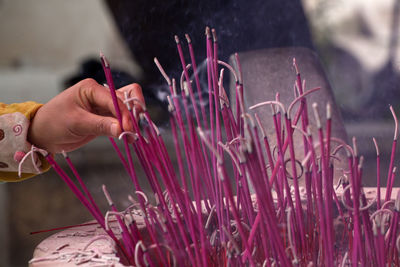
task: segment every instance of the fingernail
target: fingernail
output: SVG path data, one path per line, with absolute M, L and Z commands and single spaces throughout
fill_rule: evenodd
M 119 127 L 117 123 L 112 123 L 110 129 L 111 134 L 113 137 L 117 137 L 118 133 Z

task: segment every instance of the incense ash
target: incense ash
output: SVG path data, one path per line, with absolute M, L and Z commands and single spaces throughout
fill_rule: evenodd
M 399 266 L 400 238 L 399 234 L 400 210 L 400 193 L 393 201 L 391 198 L 396 171 L 394 164 L 399 124 L 394 110 L 390 107 L 395 123 L 394 137 L 389 169 L 386 175 L 381 174 L 379 147 L 374 138 L 377 154 L 377 191 L 373 199 L 367 197 L 362 184 L 363 158 L 358 155 L 356 138 L 351 146 L 332 135 L 332 114 L 329 102 L 324 108 L 306 100 L 320 88 L 306 89 L 295 59 L 293 65 L 294 98 L 290 105 L 284 106 L 277 97 L 247 108 L 244 102 L 245 87 L 243 83 L 239 57 L 236 53 L 234 67 L 218 59 L 218 42 L 216 32 L 206 28 L 206 62 L 207 84 L 201 83 L 190 36 L 186 35 L 189 62 L 185 61 L 183 42 L 176 36 L 175 40 L 182 67 L 182 75 L 177 80 L 169 77 L 162 67 L 162 62 L 154 60 L 170 90 L 168 98 L 169 119 L 175 151 L 167 151 L 162 134 L 152 120 L 143 103 L 126 95 L 125 103 L 129 109 L 134 132 L 124 131 L 118 140 L 109 139 L 133 183 L 132 196 L 127 197 L 133 205 L 121 208 L 115 205 L 105 186 L 103 190 L 110 207 L 107 213 L 103 214 L 83 182 L 68 155 L 63 154 L 80 187 L 60 167 L 50 154 L 45 155 L 49 162 L 115 244 L 121 263 L 134 266 L 387 266 Z M 109 65 L 105 56 L 100 56 L 119 122 L 123 125 Z M 228 99 L 223 79 L 228 74 L 235 80 L 235 95 Z M 149 201 L 139 182 L 146 179 L 156 200 Z M 267 136 L 260 119 L 273 121 L 275 134 Z M 256 112 L 261 109 L 271 109 L 271 118 L 260 118 Z M 138 161 L 147 177 L 138 177 L 134 160 Z M 381 180 L 387 180 L 386 195 L 381 196 Z M 140 228 L 133 214 L 139 215 L 144 223 Z M 302 135 L 302 142 L 294 142 L 294 133 Z M 140 104 L 142 111 L 139 115 L 133 104 Z M 300 158 L 295 152 L 300 145 L 303 152 Z M 319 116 L 322 108 L 326 109 L 326 117 Z M 338 162 L 346 164 L 346 168 L 337 168 Z M 177 167 L 171 159 L 171 152 L 177 160 Z M 122 142 L 124 150 L 120 150 L 116 142 Z M 111 220 L 118 227 L 110 227 Z M 311 115 L 315 124 L 310 123 Z M 341 177 L 337 182 L 334 177 Z

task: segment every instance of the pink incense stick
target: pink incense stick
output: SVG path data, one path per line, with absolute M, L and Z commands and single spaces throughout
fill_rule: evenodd
M 387 178 L 387 189 L 386 194 L 385 201 L 388 201 L 390 198 L 391 193 L 393 184 L 391 179 L 393 171 L 395 155 L 397 143 L 398 135 L 398 120 L 396 115 L 392 106 L 390 106 L 390 110 L 393 116 L 395 124 L 395 128 L 393 142 L 391 156 L 390 161 Z
M 199 98 L 201 111 L 203 119 L 203 123 L 204 129 L 208 129 L 207 117 L 206 116 L 205 105 L 202 94 L 202 91 L 199 78 L 197 66 L 195 58 L 194 53 L 193 45 L 190 38 L 188 34 L 185 35 L 185 36 L 187 40 L 191 61 L 193 67 L 193 71 L 195 79 L 197 90 L 197 91 Z
M 69 157 L 65 152 L 62 153 L 68 165 L 72 171 L 74 175 L 78 181 L 82 189 L 86 195 L 86 196 L 89 200 L 95 212 L 101 217 L 101 212 L 88 189 L 81 178 L 75 167 Z
M 377 142 L 375 138 L 373 138 L 374 146 L 375 144 L 376 154 L 376 158 L 377 168 L 376 166 L 377 174 L 377 209 L 379 210 L 381 207 L 381 191 L 380 174 L 380 155 L 379 148 Z
M 108 86 L 109 87 L 113 102 L 118 120 L 120 124 L 121 130 L 124 131 L 122 120 L 122 117 L 117 98 L 116 94 L 115 89 L 114 83 L 111 74 L 111 70 L 108 61 L 104 55 L 105 54 L 100 53 L 100 57 L 102 65 L 106 78 Z

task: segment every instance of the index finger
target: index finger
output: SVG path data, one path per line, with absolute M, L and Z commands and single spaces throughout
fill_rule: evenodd
M 90 85 L 84 84 L 87 86 L 81 86 L 80 89 L 82 98 L 87 100 L 92 108 L 99 110 L 103 110 L 108 112 L 112 114 L 116 118 L 118 118 L 117 107 L 114 106 L 114 102 L 111 97 L 109 89 L 93 81 Z M 119 110 L 121 114 L 122 125 L 119 126 L 125 130 L 132 130 L 133 128 L 130 122 L 129 112 L 127 108 L 119 97 L 117 97 L 117 102 Z
M 141 86 L 140 85 L 136 83 L 132 83 L 121 88 L 116 91 L 118 98 L 119 98 L 125 102 L 125 97 L 124 95 L 126 91 L 127 95 L 129 101 L 130 99 L 129 103 L 133 103 L 133 104 L 135 108 L 138 113 L 143 112 L 146 108 L 146 106 Z

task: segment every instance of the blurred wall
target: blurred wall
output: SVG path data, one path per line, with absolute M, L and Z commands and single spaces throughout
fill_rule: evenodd
M 393 0 L 302 0 L 312 31 L 313 38 L 332 84 L 336 98 L 341 105 L 346 120 L 364 120 L 372 117 L 376 119 L 391 116 L 388 112 L 388 103 L 397 106 L 400 99 L 400 0 Z
M 386 174 L 390 156 L 394 130 L 394 121 L 389 108 L 391 104 L 399 117 L 400 114 L 400 0 L 302 0 L 305 12 L 308 18 L 314 42 L 324 66 L 338 105 L 340 106 L 349 138 L 355 136 L 358 141 L 359 154 L 364 156 L 364 167 L 363 184 L 371 186 L 376 186 L 376 154 L 372 136 L 377 139 L 381 152 L 381 172 Z M 397 149 L 396 159 L 400 158 L 400 153 Z M 400 181 L 396 180 L 397 186 L 400 186 Z
M 60 90 L 61 80 L 76 70 L 82 59 L 93 57 L 97 58 L 100 50 L 106 55 L 114 66 L 118 66 L 131 73 L 139 70 L 133 63 L 130 55 L 116 30 L 108 12 L 105 8 L 102 1 L 96 0 L 81 1 L 77 0 L 64 1 L 60 0 L 38 0 L 34 1 L 14 0 L 2 0 L 0 4 L 0 80 L 1 101 L 6 102 L 30 99 L 43 102 L 48 100 Z

